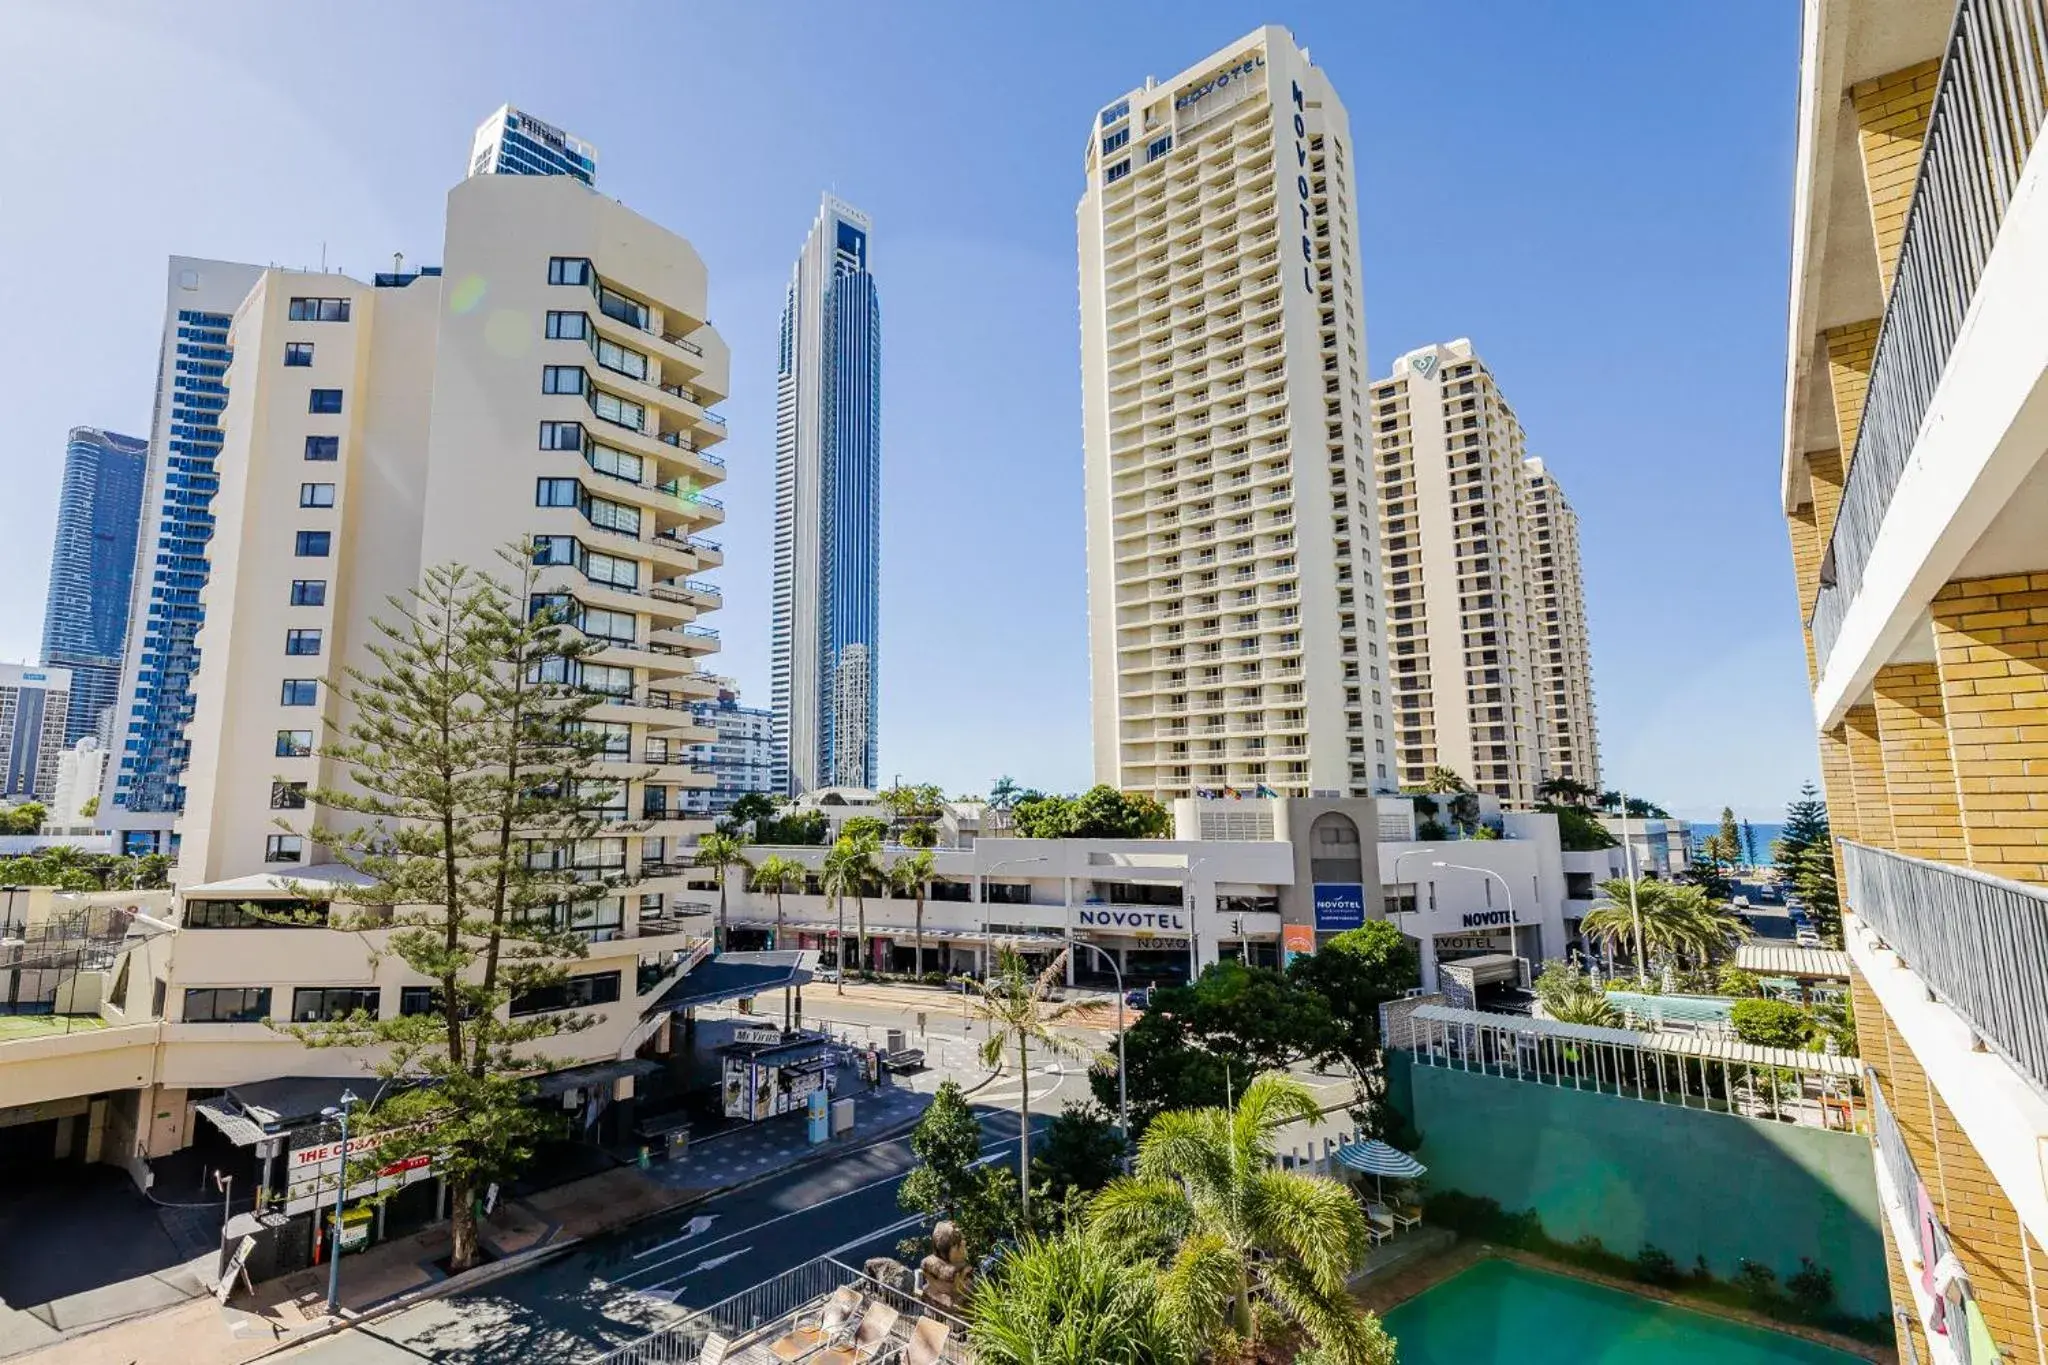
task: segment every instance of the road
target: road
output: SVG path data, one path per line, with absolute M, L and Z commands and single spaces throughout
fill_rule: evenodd
M 906 1136 L 850 1150 L 837 1159 L 586 1244 L 550 1262 L 464 1294 L 426 1301 L 357 1330 L 307 1346 L 288 1358 L 323 1365 L 389 1365 L 394 1362 L 575 1362 L 650 1331 L 823 1254 L 857 1264 L 869 1256 L 890 1254 L 914 1226 L 896 1201 L 899 1188 L 915 1162 Z M 1070 1092 L 1086 1093 L 1082 1063 L 1071 1061 L 1035 1068 L 1033 1105 L 1063 1106 Z M 1017 1158 L 1017 1115 L 991 1105 L 981 1105 L 985 1153 L 998 1160 Z

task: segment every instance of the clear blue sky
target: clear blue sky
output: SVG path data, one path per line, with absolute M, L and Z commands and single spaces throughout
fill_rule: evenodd
M 1816 765 L 1784 531 L 1776 506 L 1798 25 L 1796 6 L 1765 0 L 1686 5 L 1333 3 L 1266 10 L 1238 5 L 684 4 L 127 5 L 14 0 L 0 33 L 6 328 L 0 408 L 0 658 L 29 659 L 37 645 L 64 432 L 75 423 L 147 432 L 167 254 L 341 266 L 354 273 L 439 259 L 443 195 L 461 173 L 475 124 L 511 101 L 597 144 L 602 189 L 692 240 L 711 268 L 713 316 L 734 354 L 723 664 L 765 703 L 775 324 L 788 268 L 826 187 L 872 214 L 885 330 L 882 771 L 978 791 L 1000 772 L 1049 789 L 1085 785 L 1089 768 L 1074 208 L 1092 112 L 1151 73 L 1164 78 L 1266 21 L 1289 26 L 1336 82 L 1359 144 L 1366 313 L 1374 376 L 1408 347 L 1472 336 L 1580 513 L 1607 777 L 1686 813 L 1774 816 Z

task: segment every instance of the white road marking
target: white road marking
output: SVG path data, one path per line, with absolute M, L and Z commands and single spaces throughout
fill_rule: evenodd
M 853 1248 L 863 1245 L 885 1235 L 901 1231 L 920 1224 L 924 1221 L 924 1214 L 913 1214 L 892 1224 L 874 1230 L 864 1235 L 848 1241 L 821 1254 L 828 1257 L 833 1257 Z
M 704 1216 L 700 1215 L 691 1218 L 684 1231 L 676 1237 L 635 1254 L 634 1259 L 641 1259 L 685 1242 L 708 1230 L 717 1220 L 717 1215 Z

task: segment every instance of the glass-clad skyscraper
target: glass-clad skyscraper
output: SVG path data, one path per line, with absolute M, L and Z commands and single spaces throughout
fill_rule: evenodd
M 72 428 L 68 439 L 47 592 L 42 644 L 42 662 L 70 671 L 72 682 L 62 741 L 66 747 L 97 730 L 103 715 L 113 708 L 118 697 L 147 464 L 147 441 L 90 427 Z
M 876 786 L 880 515 L 880 320 L 877 290 L 869 268 L 870 221 L 864 214 L 828 194 L 794 269 L 781 323 L 778 380 L 771 710 L 775 713 L 776 787 L 787 795 L 826 786 Z
M 566 175 L 593 187 L 596 170 L 596 149 L 588 143 L 507 104 L 493 113 L 478 129 L 474 138 L 468 174 Z
M 172 826 L 183 805 L 193 678 L 199 665 L 195 637 L 202 619 L 201 592 L 206 584 L 222 412 L 227 404 L 228 332 L 235 312 L 262 271 L 260 266 L 173 256 L 169 263 L 166 309 L 149 458 L 112 745 L 100 820 L 115 832 L 121 852 L 170 851 Z

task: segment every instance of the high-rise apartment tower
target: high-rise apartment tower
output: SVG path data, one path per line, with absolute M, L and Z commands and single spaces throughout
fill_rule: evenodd
M 1377 528 L 1364 407 L 1366 348 L 1358 240 L 1356 144 L 1331 82 L 1283 28 L 1265 26 L 1164 82 L 1151 80 L 1104 106 L 1090 122 L 1078 214 L 1094 762 L 1096 780 L 1165 797 L 1225 789 L 1311 797 L 1393 789 L 1395 780 L 1378 590 Z
M 194 640 L 203 612 L 200 595 L 207 579 L 221 413 L 227 404 L 228 327 L 262 267 L 174 256 L 168 263 L 167 295 L 142 515 L 110 754 L 99 817 L 125 852 L 169 851 L 175 819 L 183 805 L 193 678 L 199 662 Z
M 1527 551 L 1530 558 L 1529 605 L 1538 699 L 1544 711 L 1542 767 L 1546 778 L 1575 781 L 1598 792 L 1602 787 L 1596 708 L 1593 697 L 1590 642 L 1579 541 L 1579 518 L 1541 457 L 1523 461 L 1528 478 Z
M 12 802 L 34 798 L 47 803 L 54 797 L 61 757 L 65 751 L 64 730 L 70 707 L 71 678 L 67 670 L 0 663 L 0 796 Z
M 474 137 L 468 174 L 564 175 L 593 186 L 596 173 L 596 149 L 584 141 L 509 105 L 502 106 L 480 125 Z
M 68 670 L 72 678 L 69 716 L 63 728 L 66 747 L 87 734 L 99 734 L 104 720 L 109 730 L 119 691 L 148 462 L 147 440 L 81 426 L 69 432 L 47 593 L 42 646 L 42 662 Z
M 771 707 L 776 716 L 777 790 L 791 795 L 822 786 L 874 787 L 877 773 L 876 719 L 879 609 L 881 336 L 878 294 L 869 266 L 871 224 L 865 215 L 828 194 L 793 270 L 781 322 L 778 371 Z

